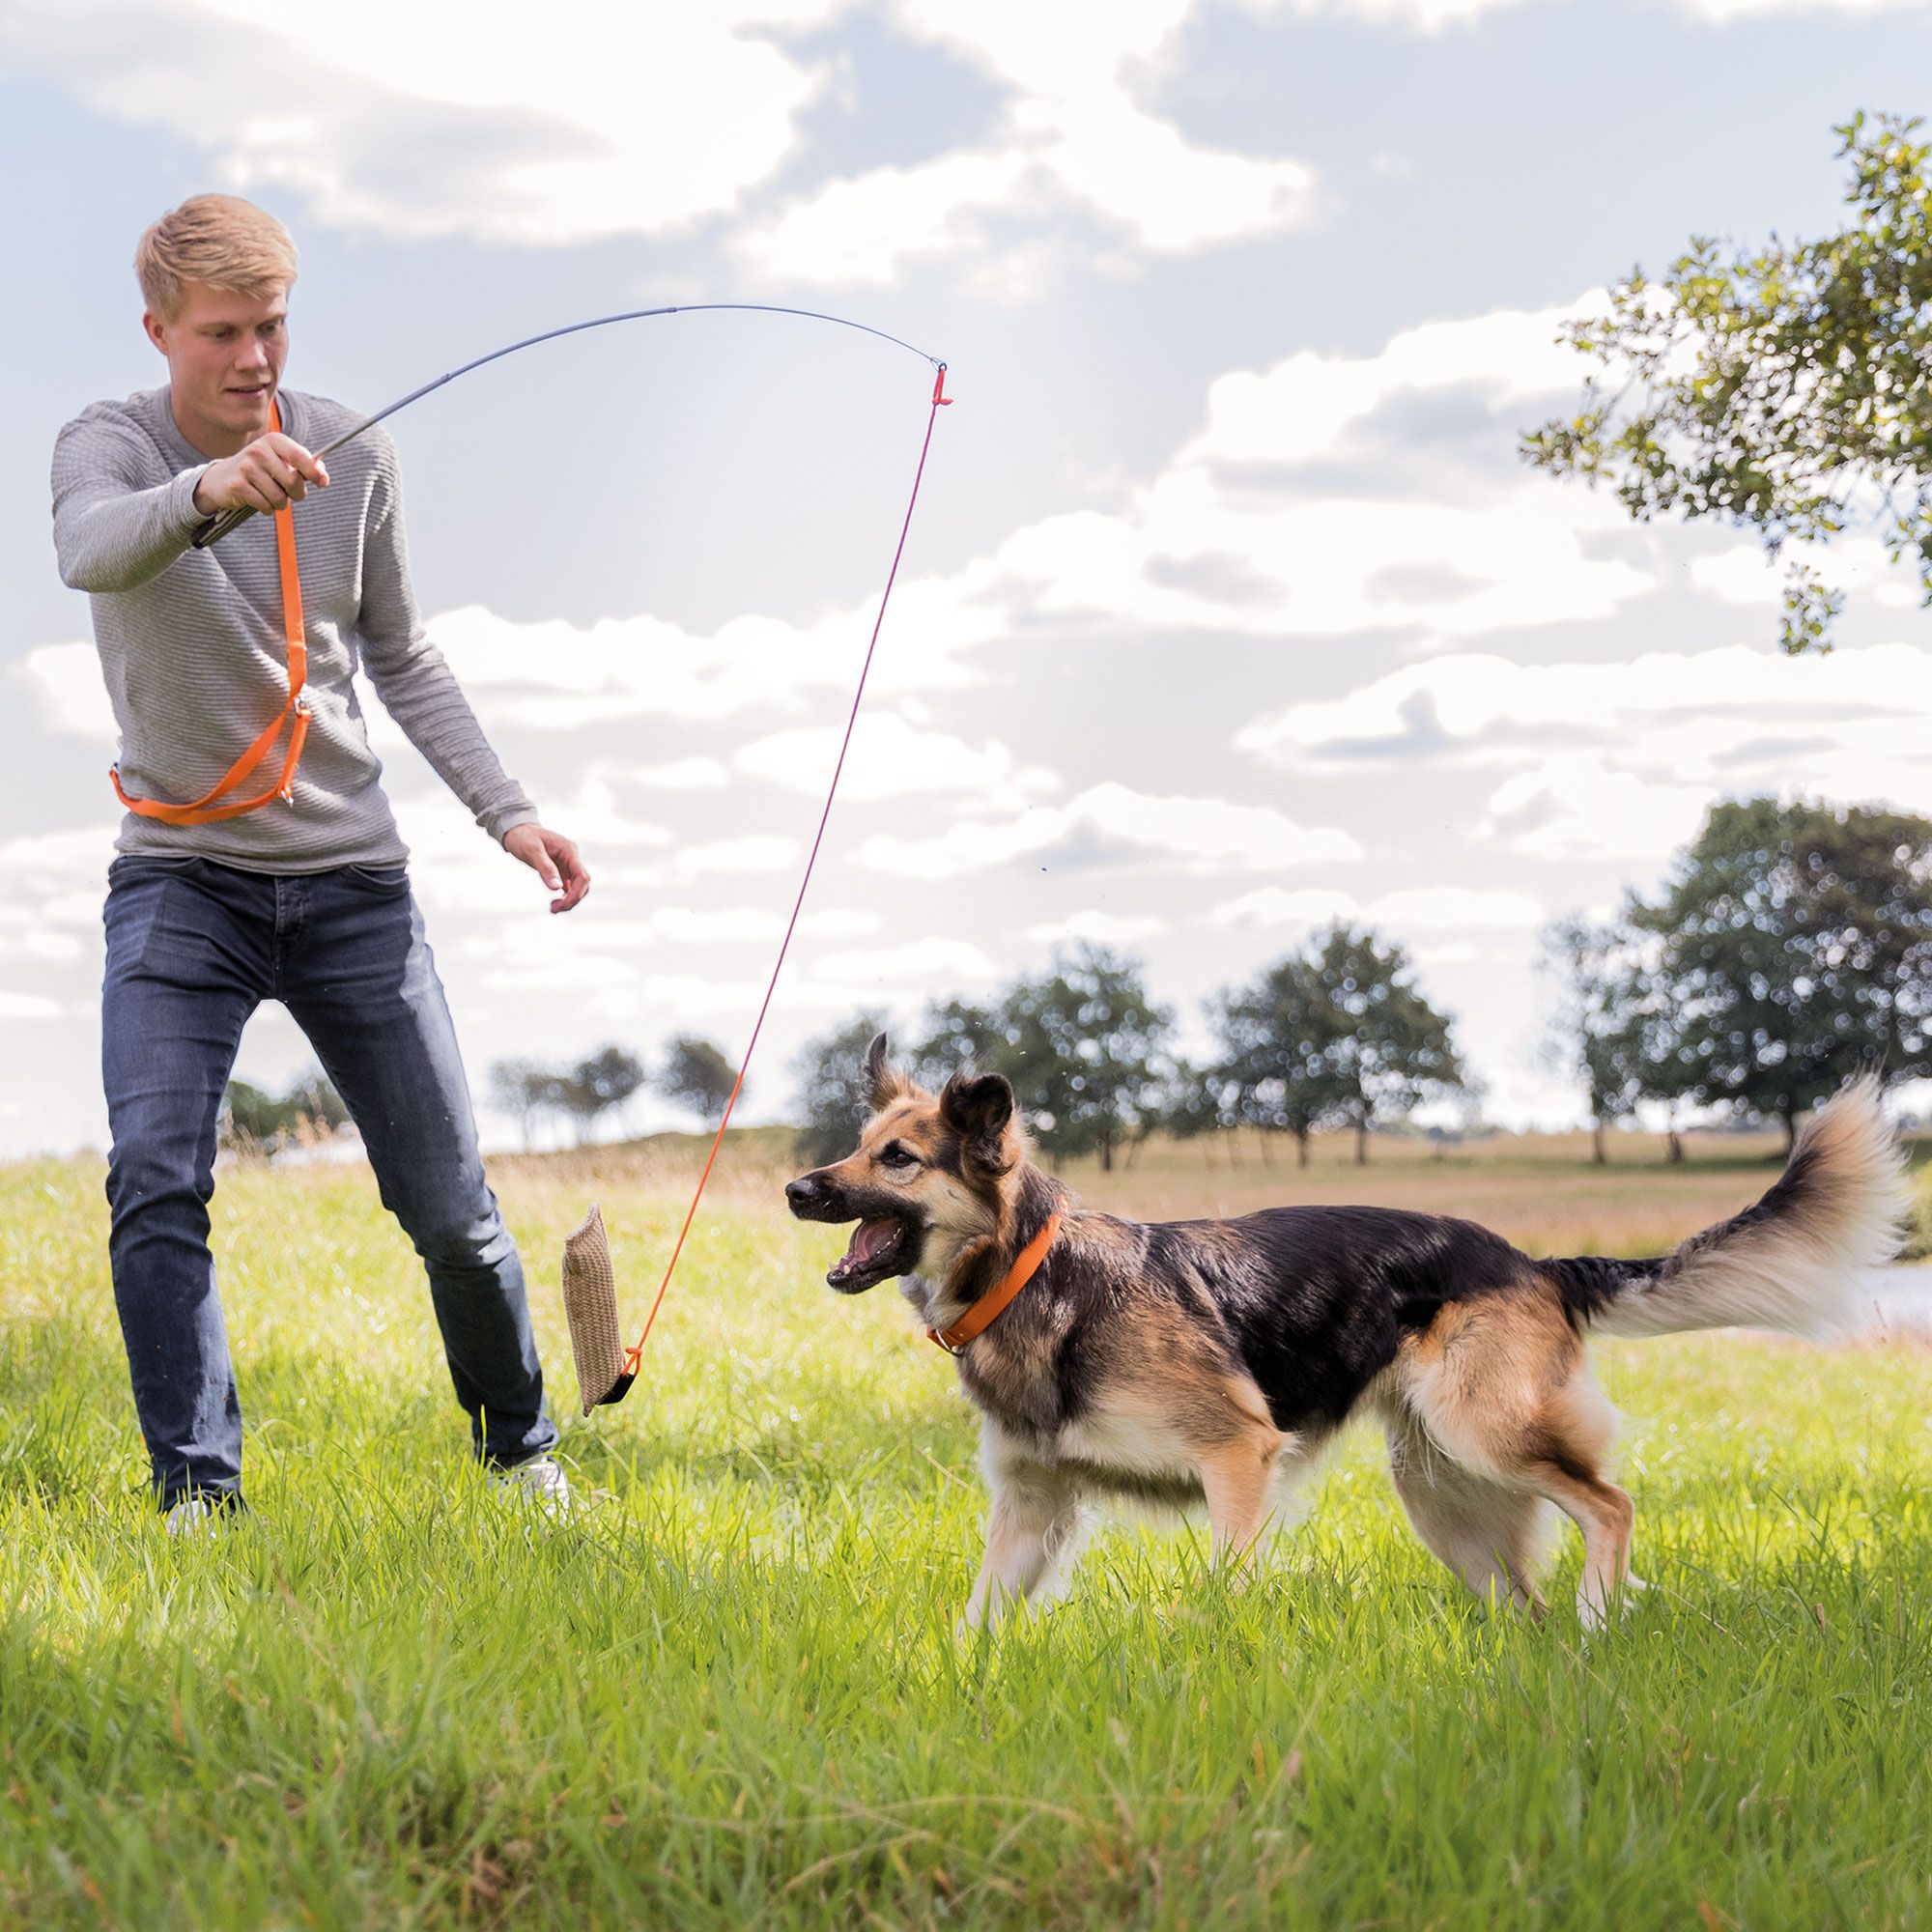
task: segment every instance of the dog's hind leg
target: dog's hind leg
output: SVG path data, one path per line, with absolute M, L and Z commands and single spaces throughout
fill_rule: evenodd
M 984 1458 L 986 1474 L 993 1492 L 982 1564 L 962 1619 L 965 1628 L 976 1629 L 990 1618 L 995 1624 L 1026 1604 L 1056 1594 L 1071 1566 L 1088 1522 L 1079 1490 L 1071 1481 L 1047 1466 L 1003 1456 L 989 1434 Z
M 1553 1503 L 1576 1521 L 1583 1536 L 1586 1554 L 1577 1605 L 1585 1627 L 1600 1627 L 1627 1577 L 1633 1509 L 1629 1496 L 1602 1473 L 1613 1434 L 1613 1414 L 1590 1374 L 1583 1350 L 1553 1294 L 1523 1287 L 1450 1305 L 1406 1353 L 1399 1368 L 1404 1398 L 1427 1435 L 1430 1446 L 1477 1479 Z
M 1545 1556 L 1551 1507 L 1543 1497 L 1509 1487 L 1468 1469 L 1438 1449 L 1410 1413 L 1390 1415 L 1386 1429 L 1394 1485 L 1419 1539 L 1482 1599 L 1543 1615 L 1547 1607 L 1535 1581 Z

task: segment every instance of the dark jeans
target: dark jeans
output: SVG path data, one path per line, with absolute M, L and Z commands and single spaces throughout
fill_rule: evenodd
M 263 999 L 280 999 L 303 1030 L 359 1129 L 382 1194 L 424 1261 L 451 1375 L 479 1456 L 507 1466 L 553 1445 L 519 1256 L 482 1170 L 468 1089 L 449 1014 L 405 872 L 352 867 L 297 876 L 255 874 L 198 858 L 121 856 L 109 867 L 101 1063 L 113 1142 L 107 1182 L 112 1277 L 138 1413 L 162 1508 L 189 1492 L 240 1492 L 242 1419 L 208 1238 L 218 1110 L 245 1020 Z

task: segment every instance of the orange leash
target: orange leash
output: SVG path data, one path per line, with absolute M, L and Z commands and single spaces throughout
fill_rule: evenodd
M 110 768 L 110 782 L 123 805 L 135 814 L 180 825 L 192 825 L 234 817 L 255 810 L 278 798 L 291 803 L 297 771 L 312 715 L 302 693 L 306 676 L 306 644 L 292 508 L 286 504 L 274 517 L 278 564 L 287 650 L 289 696 L 282 710 L 211 790 L 195 801 L 181 805 L 130 796 L 121 785 L 117 765 Z M 268 788 L 251 797 L 217 803 L 244 782 L 269 754 L 292 715 L 294 723 L 279 773 Z M 271 398 L 270 425 L 276 432 L 282 428 L 278 406 Z
M 635 1380 L 642 1354 L 689 1233 L 742 1087 L 793 935 L 822 841 L 849 748 L 887 608 L 904 550 L 940 407 L 950 406 L 953 399 L 944 394 L 946 364 L 940 363 L 933 386 L 924 437 L 895 552 L 889 571 L 821 816 L 791 914 L 747 1049 L 668 1263 L 638 1342 L 625 1351 L 623 1372 L 599 1403 L 619 1402 Z
M 972 1305 L 958 1321 L 942 1331 L 928 1328 L 926 1337 L 954 1356 L 992 1322 L 1033 1279 L 1059 1232 L 1062 1217 L 1058 1209 L 1017 1258 L 1001 1284 Z

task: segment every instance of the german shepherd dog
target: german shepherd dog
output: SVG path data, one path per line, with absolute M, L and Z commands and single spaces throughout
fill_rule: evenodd
M 946 1331 L 999 1285 L 1056 1212 L 1060 1231 L 1026 1287 L 955 1355 L 964 1389 L 982 1413 L 981 1464 L 992 1494 L 983 1563 L 965 1614 L 970 1627 L 1055 1591 L 1070 1567 L 1094 1504 L 1110 1500 L 1175 1509 L 1205 1502 L 1216 1560 L 1240 1560 L 1344 1422 L 1366 1411 L 1384 1427 L 1396 1488 L 1418 1536 L 1475 1592 L 1542 1614 L 1538 1562 L 1552 1505 L 1577 1522 L 1585 1547 L 1577 1607 L 1585 1626 L 1599 1627 L 1627 1584 L 1633 1503 L 1605 1472 L 1613 1416 L 1585 1360 L 1587 1335 L 1644 1336 L 1742 1323 L 1816 1334 L 1844 1322 L 1856 1272 L 1891 1257 L 1906 1201 L 1901 1160 L 1869 1076 L 1850 1085 L 1805 1124 L 1781 1178 L 1756 1205 L 1653 1260 L 1535 1259 L 1468 1220 L 1368 1207 L 1286 1207 L 1226 1219 L 1143 1224 L 1082 1208 L 1032 1160 L 1011 1087 L 1002 1076 L 956 1073 L 935 1096 L 894 1068 L 881 1034 L 865 1063 L 871 1113 L 853 1154 L 787 1184 L 791 1211 L 803 1220 L 860 1224 L 827 1284 L 852 1295 L 895 1275 L 923 1325 Z

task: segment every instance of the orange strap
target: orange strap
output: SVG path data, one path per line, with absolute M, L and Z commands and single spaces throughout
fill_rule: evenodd
M 309 725 L 310 710 L 302 696 L 306 673 L 306 644 L 292 510 L 287 504 L 273 516 L 287 648 L 289 697 L 281 712 L 236 761 L 213 788 L 195 801 L 182 805 L 132 797 L 122 788 L 117 766 L 110 768 L 110 781 L 123 805 L 135 814 L 180 825 L 199 824 L 242 815 L 278 798 L 292 803 L 295 778 Z M 293 724 L 279 773 L 268 788 L 249 798 L 217 803 L 242 783 L 270 752 L 293 713 Z M 271 398 L 270 424 L 276 432 L 282 428 L 278 406 Z
M 972 1305 L 958 1321 L 942 1331 L 927 1329 L 928 1338 L 954 1355 L 986 1328 L 1031 1281 L 1056 1237 L 1061 1224 L 1061 1215 L 1057 1210 L 1022 1252 L 999 1286 Z

